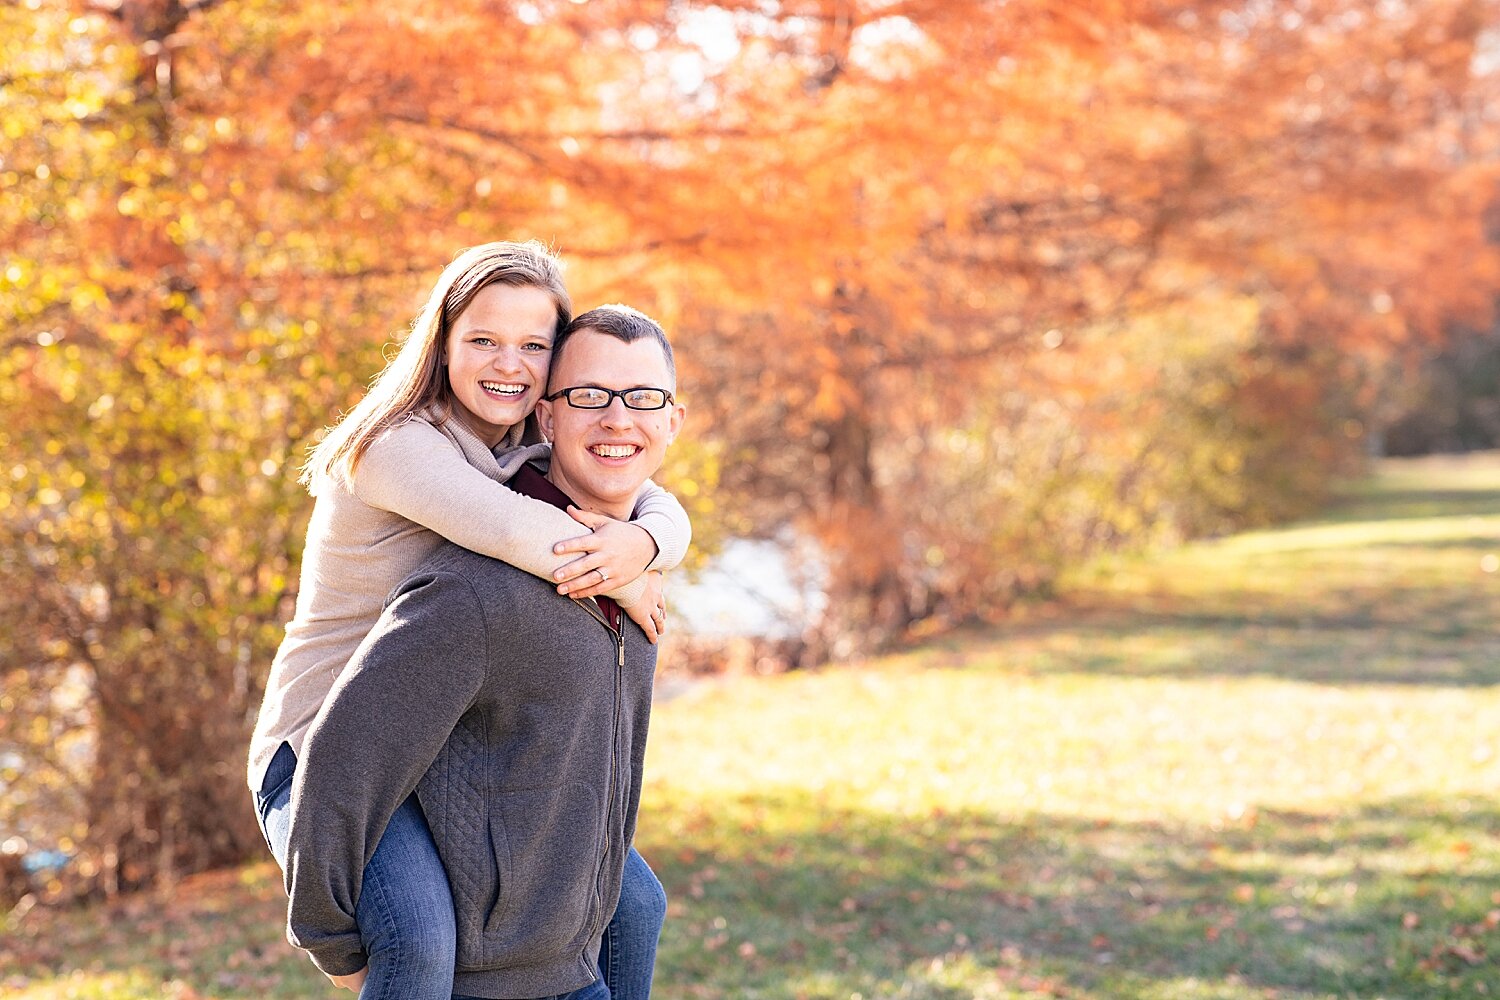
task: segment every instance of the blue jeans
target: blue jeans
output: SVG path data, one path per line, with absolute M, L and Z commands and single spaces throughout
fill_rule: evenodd
M 635 848 L 631 847 L 627 854 L 622 879 L 620 897 L 614 914 L 603 935 L 599 959 L 603 979 L 613 1000 L 649 1000 L 660 931 L 666 918 L 667 902 L 665 891 L 655 874 Z
M 369 975 L 360 993 L 361 1000 L 472 1000 L 451 993 L 456 947 L 453 906 L 445 872 L 416 797 L 409 797 L 392 817 L 365 870 L 355 914 L 368 958 Z M 657 943 L 666 910 L 665 892 L 644 859 L 632 848 L 627 856 L 619 904 L 603 936 L 600 958 L 602 980 L 551 1000 L 649 1000 Z M 283 743 L 270 764 L 261 789 L 254 797 L 261 829 L 278 864 L 285 870 L 291 814 L 290 795 L 296 757 L 289 745 Z

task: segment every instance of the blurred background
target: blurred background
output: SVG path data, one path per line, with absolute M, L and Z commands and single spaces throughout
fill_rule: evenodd
M 661 477 L 695 522 L 697 574 L 672 583 L 682 627 L 662 660 L 685 690 L 715 670 L 765 674 L 842 662 L 868 667 L 883 653 L 1003 634 L 1057 605 L 1088 566 L 1336 511 L 1363 474 L 1397 468 L 1405 497 L 1439 466 L 1380 464 L 1385 458 L 1500 447 L 1500 4 L 1489 0 L 779 0 L 553 0 L 366 3 L 345 0 L 20 0 L 0 6 L 0 841 L 6 842 L 3 908 L 50 897 L 111 898 L 263 855 L 242 785 L 244 751 L 270 661 L 293 605 L 310 500 L 295 479 L 310 445 L 362 392 L 457 249 L 493 239 L 540 238 L 562 253 L 576 306 L 625 301 L 661 319 L 676 343 L 690 422 Z M 984 984 L 901 988 L 901 976 L 953 948 L 951 934 L 871 986 L 809 979 L 779 995 L 1007 996 L 987 965 Z M 702 898 L 701 868 L 663 874 L 675 898 Z M 1485 479 L 1462 517 L 1494 515 L 1498 485 Z M 1478 560 L 1500 534 L 1490 519 L 1464 529 Z M 1019 931 L 989 942 L 1014 968 L 1028 938 Z M 1171 995 L 1240 996 L 1222 968 L 1214 991 Z M 1497 652 L 1483 618 L 1474 663 Z M 1026 991 L 1070 981 L 1037 968 Z M 831 907 L 855 920 L 864 903 L 841 895 Z M 1478 489 L 1475 467 L 1463 466 L 1455 491 Z

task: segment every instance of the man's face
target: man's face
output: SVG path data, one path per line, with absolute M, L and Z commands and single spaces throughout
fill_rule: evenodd
M 554 443 L 549 479 L 582 507 L 622 519 L 628 518 L 640 486 L 659 469 L 668 446 L 676 437 L 685 416 L 685 408 L 674 402 L 659 410 L 628 409 L 621 398 L 615 396 L 604 409 L 573 408 L 564 398 L 541 402 L 536 410 L 542 431 Z M 660 345 L 650 339 L 628 343 L 593 330 L 583 330 L 573 335 L 552 368 L 548 393 L 581 386 L 620 390 L 638 388 L 674 389 Z

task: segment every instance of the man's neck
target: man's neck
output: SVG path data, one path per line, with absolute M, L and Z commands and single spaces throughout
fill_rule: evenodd
M 633 502 L 623 502 L 616 504 L 609 504 L 591 496 L 585 491 L 574 489 L 559 473 L 556 461 L 549 463 L 546 479 L 561 492 L 569 497 L 571 503 L 582 510 L 602 514 L 620 521 L 629 520 L 633 510 Z

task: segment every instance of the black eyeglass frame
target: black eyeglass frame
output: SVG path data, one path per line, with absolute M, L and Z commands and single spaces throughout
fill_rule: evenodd
M 638 411 L 649 412 L 663 409 L 675 402 L 673 394 L 667 390 L 648 386 L 637 386 L 622 390 L 609 389 L 599 386 L 571 386 L 542 397 L 549 402 L 565 397 L 570 407 L 581 409 L 607 409 L 617 396 L 626 408 Z M 660 392 L 664 401 L 658 406 L 633 406 L 628 399 L 627 394 L 642 391 Z M 595 406 L 580 405 L 574 402 L 570 394 L 578 390 L 607 393 L 606 399 L 601 405 Z

